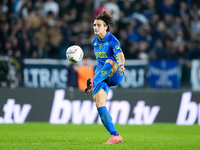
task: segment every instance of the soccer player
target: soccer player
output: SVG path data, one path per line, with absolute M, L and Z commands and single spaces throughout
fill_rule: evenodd
M 93 91 L 93 98 L 96 103 L 97 110 L 103 124 L 107 130 L 111 135 L 111 138 L 105 143 L 103 144 L 113 144 L 117 143 L 122 142 L 122 138 L 118 133 L 113 124 L 111 115 L 109 113 L 106 107 L 106 101 L 110 86 L 114 86 L 118 84 L 122 81 L 124 74 L 125 67 L 124 66 L 125 60 L 123 52 L 120 47 L 120 44 L 116 37 L 109 32 L 109 29 L 110 25 L 114 24 L 111 14 L 104 10 L 103 12 L 96 17 L 93 24 L 94 34 L 96 35 L 91 42 L 92 46 L 94 47 L 94 51 L 96 58 L 97 62 L 97 66 L 95 70 L 95 75 L 93 80 L 90 78 L 87 79 L 86 84 L 87 85 L 84 91 L 87 95 L 90 91 Z

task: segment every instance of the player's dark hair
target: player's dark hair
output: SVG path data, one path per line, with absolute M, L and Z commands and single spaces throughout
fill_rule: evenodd
M 114 23 L 114 21 L 111 14 L 108 12 L 104 10 L 103 10 L 101 14 L 99 14 L 96 18 L 96 20 L 103 20 L 108 27 L 107 31 L 109 31 L 110 24 L 111 25 L 115 24 Z

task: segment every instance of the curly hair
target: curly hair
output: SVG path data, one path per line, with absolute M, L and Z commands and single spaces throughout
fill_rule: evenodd
M 115 23 L 113 19 L 111 14 L 108 12 L 104 10 L 103 10 L 101 14 L 100 14 L 94 19 L 97 20 L 103 20 L 108 27 L 107 31 L 109 31 L 109 30 L 110 25 L 113 25 Z

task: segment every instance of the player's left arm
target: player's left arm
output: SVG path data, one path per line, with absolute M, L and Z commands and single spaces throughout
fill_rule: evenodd
M 118 40 L 113 40 L 112 43 L 113 51 L 117 58 L 117 59 L 120 69 L 119 73 L 121 74 L 122 73 L 125 71 L 125 67 L 124 66 L 125 62 L 125 58 L 122 50 L 120 44 Z
M 121 52 L 117 53 L 116 56 L 117 56 L 119 60 L 119 64 L 120 70 L 119 72 L 120 74 L 124 72 L 125 70 L 124 63 L 125 65 L 125 58 L 123 53 Z

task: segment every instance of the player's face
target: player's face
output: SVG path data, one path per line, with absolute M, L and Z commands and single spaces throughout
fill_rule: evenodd
M 107 31 L 106 31 L 108 26 L 107 26 L 103 20 L 95 20 L 93 24 L 94 34 L 100 36 L 104 35 Z

